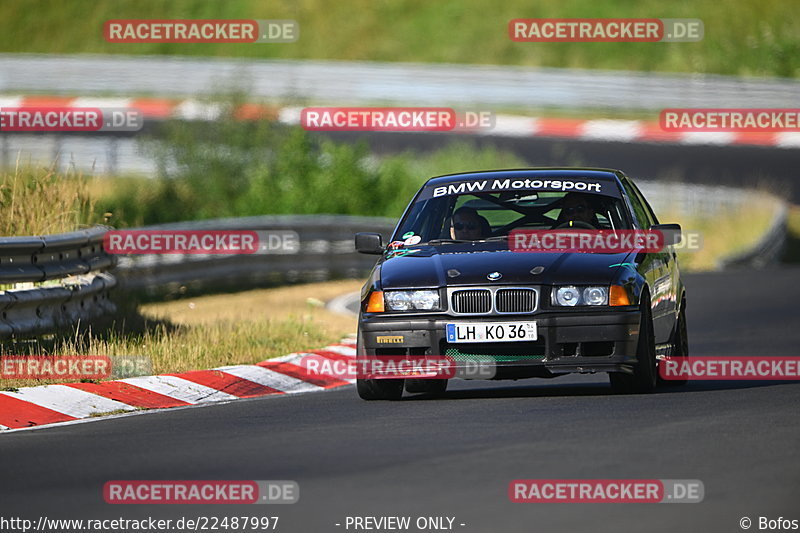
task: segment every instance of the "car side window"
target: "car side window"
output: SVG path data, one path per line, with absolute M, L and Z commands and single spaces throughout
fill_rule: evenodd
M 653 210 L 647 201 L 644 195 L 635 183 L 629 182 L 631 187 L 634 191 L 639 199 L 647 214 L 650 221 L 650 225 L 659 224 L 658 219 Z
M 443 227 L 443 220 L 449 220 L 444 214 L 450 206 L 451 202 L 449 198 L 438 198 L 425 200 L 414 204 L 395 234 L 396 239 L 401 240 L 402 236 L 410 231 L 419 235 L 424 240 L 428 240 L 436 238 L 447 238 L 449 235 L 449 227 Z
M 651 221 L 649 214 L 642 204 L 642 201 L 630 182 L 626 179 L 622 179 L 621 182 L 630 202 L 635 217 L 640 229 L 647 229 L 656 222 Z

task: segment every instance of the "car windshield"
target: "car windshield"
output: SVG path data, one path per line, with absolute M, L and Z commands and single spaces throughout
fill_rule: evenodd
M 600 229 L 632 229 L 621 198 L 603 194 L 568 191 L 516 190 L 491 193 L 473 193 L 444 195 L 437 197 L 422 194 L 408 211 L 394 236 L 395 240 L 404 240 L 408 245 L 467 241 L 500 240 L 507 238 L 510 232 L 517 229 L 536 230 L 551 230 L 565 228 Z

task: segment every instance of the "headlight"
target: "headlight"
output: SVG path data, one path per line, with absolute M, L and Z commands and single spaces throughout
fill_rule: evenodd
M 579 305 L 598 306 L 608 304 L 608 288 L 603 286 L 593 286 L 580 289 L 574 286 L 566 286 L 562 287 L 554 287 L 552 293 L 552 304 L 556 306 L 575 306 Z
M 608 290 L 604 287 L 588 287 L 583 290 L 583 303 L 586 305 L 606 305 L 608 300 Z
M 427 311 L 440 309 L 440 303 L 439 292 L 435 290 L 416 290 L 412 291 L 386 291 L 385 296 L 386 308 L 390 311 L 396 311 L 419 310 Z
M 411 294 L 407 291 L 393 291 L 391 292 L 385 292 L 385 298 L 386 306 L 389 310 L 402 311 L 412 309 Z
M 424 310 L 431 310 L 439 308 L 439 296 L 438 291 L 424 290 L 419 291 L 415 291 L 411 296 L 412 305 L 417 309 Z
M 574 306 L 578 304 L 580 297 L 579 291 L 573 286 L 569 286 L 567 287 L 562 287 L 555 289 L 554 296 L 554 304 L 561 306 Z

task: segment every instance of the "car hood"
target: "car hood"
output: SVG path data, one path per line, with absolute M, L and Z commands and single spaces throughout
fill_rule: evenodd
M 507 249 L 488 248 L 475 244 L 461 245 L 452 244 L 444 246 L 415 248 L 393 252 L 381 263 L 381 285 L 383 289 L 472 285 L 521 285 L 586 284 L 611 284 L 621 263 L 626 262 L 630 253 L 605 254 L 595 253 L 544 253 L 514 252 Z M 487 275 L 500 272 L 500 279 L 491 282 Z

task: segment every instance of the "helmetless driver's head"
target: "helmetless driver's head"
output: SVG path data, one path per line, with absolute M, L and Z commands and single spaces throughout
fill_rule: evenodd
M 579 221 L 593 224 L 596 212 L 588 195 L 580 193 L 569 193 L 562 199 L 562 208 L 559 217 L 559 221 Z

